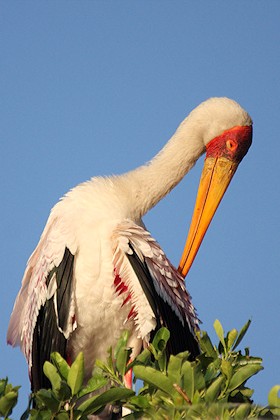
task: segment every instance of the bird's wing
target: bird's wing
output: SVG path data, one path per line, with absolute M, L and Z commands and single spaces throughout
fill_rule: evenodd
M 117 291 L 125 290 L 131 301 L 135 323 L 141 337 L 144 338 L 148 333 L 152 333 L 162 326 L 166 326 L 171 334 L 169 345 L 169 352 L 173 354 L 186 350 L 190 351 L 194 358 L 200 351 L 193 331 L 199 329 L 199 322 L 190 296 L 186 290 L 184 280 L 167 258 L 159 245 L 144 228 L 127 220 L 117 226 L 113 236 L 114 252 L 114 262 L 115 275 L 119 280 Z M 124 285 L 121 289 L 120 284 Z
M 66 342 L 70 334 L 76 328 L 75 315 L 75 308 L 73 287 L 73 275 L 74 253 L 72 245 L 70 251 L 65 240 L 65 232 L 61 232 L 61 226 L 56 219 L 51 219 L 47 224 L 38 245 L 28 261 L 21 289 L 16 299 L 9 326 L 7 336 L 8 343 L 12 345 L 20 345 L 27 359 L 32 382 L 32 389 L 37 389 L 45 384 L 42 375 L 42 368 L 45 360 L 49 360 L 51 352 L 57 351 L 66 357 Z

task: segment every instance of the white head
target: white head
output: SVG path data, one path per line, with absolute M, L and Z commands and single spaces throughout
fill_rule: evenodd
M 203 142 L 205 146 L 213 139 L 217 137 L 227 130 L 237 126 L 248 126 L 252 125 L 252 120 L 248 113 L 234 100 L 224 97 L 213 97 L 203 102 L 193 110 L 185 120 L 181 124 L 179 129 L 184 128 L 184 125 L 190 123 L 195 130 L 196 134 L 201 134 Z

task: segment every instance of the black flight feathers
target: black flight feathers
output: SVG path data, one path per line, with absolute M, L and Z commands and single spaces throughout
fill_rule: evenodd
M 193 332 L 190 329 L 187 320 L 183 319 L 183 323 L 167 301 L 165 301 L 157 292 L 154 283 L 155 281 L 152 276 L 146 263 L 141 261 L 130 242 L 129 244 L 130 248 L 133 253 L 131 254 L 126 254 L 129 261 L 138 278 L 142 288 L 151 307 L 155 315 L 157 323 L 156 330 L 152 333 L 152 337 L 160 327 L 165 326 L 170 332 L 170 341 L 169 339 L 167 350 L 169 354 L 176 354 L 188 350 L 190 353 L 190 357 L 193 361 L 200 352 L 198 344 Z
M 60 353 L 65 359 L 66 355 L 66 345 L 67 341 L 63 334 L 59 330 L 57 324 L 57 315 L 58 317 L 58 323 L 61 329 L 65 329 L 68 318 L 72 289 L 73 267 L 74 257 L 66 247 L 63 258 L 59 266 L 52 269 L 48 275 L 46 283 L 48 286 L 54 274 L 55 275 L 57 284 L 57 314 L 56 316 L 53 297 L 46 301 L 44 305 L 40 308 L 33 336 L 32 355 L 31 382 L 32 391 L 34 392 L 41 388 L 50 388 L 49 382 L 43 373 L 43 365 L 46 360 L 50 361 L 50 354 L 55 351 Z

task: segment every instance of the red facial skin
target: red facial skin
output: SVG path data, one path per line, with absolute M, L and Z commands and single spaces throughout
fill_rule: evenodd
M 206 158 L 211 157 L 215 158 L 224 157 L 239 164 L 248 151 L 251 145 L 252 141 L 252 126 L 237 126 L 225 131 L 219 136 L 213 139 L 207 144 L 206 149 Z
M 195 206 L 189 232 L 179 266 L 179 272 L 185 277 L 189 270 L 197 253 L 205 234 L 223 196 L 239 164 L 248 151 L 252 141 L 252 126 L 236 126 L 227 130 L 209 142 L 206 147 L 206 156 L 199 187 Z

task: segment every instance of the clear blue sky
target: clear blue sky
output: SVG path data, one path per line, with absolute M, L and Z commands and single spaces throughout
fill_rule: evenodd
M 61 1 L 7 1 L 0 4 L 1 98 L 0 102 L 1 234 L 1 280 L 0 377 L 8 376 L 14 385 L 22 384 L 19 413 L 26 407 L 29 385 L 25 360 L 19 351 L 6 346 L 5 336 L 9 318 L 27 260 L 37 243 L 51 208 L 68 189 L 92 176 L 124 172 L 149 160 L 164 144 L 191 109 L 203 100 L 212 96 L 228 96 L 238 101 L 248 110 L 254 121 L 254 138 L 252 147 L 242 163 L 215 217 L 186 282 L 205 328 L 214 338 L 213 323 L 217 317 L 227 330 L 234 327 L 239 328 L 251 317 L 252 324 L 243 345 L 250 346 L 251 354 L 263 357 L 265 369 L 249 383 L 255 390 L 255 402 L 266 403 L 268 389 L 280 381 L 279 355 L 280 341 L 279 335 L 280 207 L 279 169 L 280 55 L 280 5 L 279 0 L 236 2 L 212 1 Z M 179 262 L 190 220 L 202 165 L 200 161 L 195 168 L 173 192 L 146 216 L 145 223 L 175 265 Z

